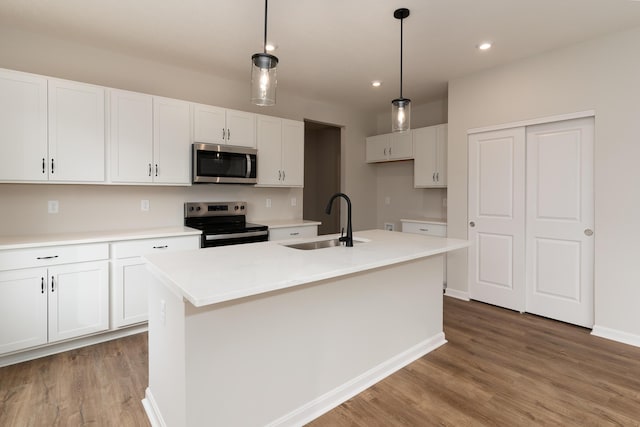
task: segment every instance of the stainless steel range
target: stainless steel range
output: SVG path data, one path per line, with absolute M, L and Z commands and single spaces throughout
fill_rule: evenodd
M 184 204 L 185 212 L 185 225 L 189 227 L 202 230 L 201 247 L 212 247 L 266 241 L 268 240 L 268 226 L 256 224 L 246 223 L 247 202 L 190 202 Z

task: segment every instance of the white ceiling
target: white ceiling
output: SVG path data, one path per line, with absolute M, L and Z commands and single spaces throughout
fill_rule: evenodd
M 408 7 L 412 13 L 404 22 L 404 95 L 417 104 L 445 97 L 448 80 L 525 57 L 640 25 L 640 2 L 629 0 L 270 0 L 269 5 L 269 40 L 277 44 L 279 90 L 355 107 L 365 111 L 383 111 L 399 93 L 399 50 L 400 22 L 392 17 L 397 7 Z M 0 25 L 8 25 L 77 40 L 134 55 L 196 69 L 224 77 L 249 82 L 251 55 L 262 50 L 264 15 L 264 0 L 0 0 Z M 491 40 L 495 46 L 488 52 L 479 52 L 475 45 L 484 40 Z M 383 81 L 382 87 L 375 89 L 369 85 L 374 78 Z

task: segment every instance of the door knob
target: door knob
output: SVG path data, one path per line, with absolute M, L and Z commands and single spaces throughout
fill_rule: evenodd
M 476 225 L 474 221 L 470 221 L 469 224 L 469 226 L 473 228 Z
M 587 236 L 592 236 L 593 234 L 593 230 L 592 230 L 588 228 L 584 230 L 584 234 Z

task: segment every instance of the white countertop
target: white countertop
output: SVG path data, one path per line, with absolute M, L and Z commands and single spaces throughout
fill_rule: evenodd
M 283 289 L 434 255 L 466 247 L 470 244 L 465 240 L 452 239 L 380 230 L 370 230 L 354 233 L 354 239 L 364 241 L 348 248 L 344 246 L 313 250 L 302 250 L 290 248 L 283 245 L 306 241 L 324 240 L 338 235 L 274 242 L 265 242 L 170 253 L 160 253 L 146 256 L 148 268 L 175 292 L 197 307 L 233 300 L 276 290 Z
M 288 219 L 284 220 L 257 220 L 250 222 L 268 226 L 271 229 L 292 227 L 309 226 L 318 226 L 322 224 L 321 222 L 317 221 L 298 219 Z
M 421 218 L 406 219 L 402 219 L 399 221 L 404 222 L 412 222 L 416 223 L 433 224 L 447 225 L 447 221 L 446 219 L 442 219 L 423 217 L 419 217 Z
M 180 226 L 178 227 L 169 227 L 149 229 L 126 230 L 81 232 L 17 236 L 0 236 L 0 250 L 20 249 L 49 246 L 96 243 L 166 237 L 172 237 L 194 235 L 200 235 L 202 231 L 186 227 Z

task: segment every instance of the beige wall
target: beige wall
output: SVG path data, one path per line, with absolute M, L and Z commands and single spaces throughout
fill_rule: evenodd
M 368 183 L 375 181 L 375 171 L 364 163 L 364 137 L 375 132 L 376 118 L 346 108 L 296 96 L 286 91 L 286 80 L 280 82 L 277 105 L 264 110 L 252 105 L 248 102 L 248 80 L 232 81 L 220 79 L 211 74 L 160 63 L 66 40 L 57 39 L 4 26 L 0 30 L 0 67 L 174 98 L 299 120 L 307 119 L 344 127 L 342 149 L 343 168 L 342 175 L 342 190 L 351 196 L 354 203 L 354 229 L 358 230 L 376 227 L 375 196 L 370 193 Z M 182 224 L 182 203 L 186 200 L 214 200 L 245 199 L 250 205 L 250 219 L 302 218 L 302 202 L 293 209 L 290 205 L 290 196 L 302 201 L 302 189 L 260 189 L 230 185 L 198 187 L 167 187 L 29 185 L 0 184 L 0 234 L 43 233 L 95 228 L 108 229 Z M 52 215 L 46 214 L 46 200 L 60 200 L 60 214 Z M 139 210 L 141 198 L 150 199 L 151 211 L 144 213 Z M 273 198 L 273 208 L 263 208 L 266 197 Z
M 640 169 L 638 165 L 640 154 L 640 86 L 637 79 L 640 75 L 640 28 L 620 33 L 520 61 L 510 65 L 451 81 L 449 85 L 448 220 L 450 236 L 467 238 L 467 129 L 595 109 L 595 325 L 637 336 L 640 341 L 640 262 L 640 228 L 636 226 L 640 213 Z M 448 256 L 448 287 L 464 292 L 468 290 L 466 252 Z
M 413 185 L 414 161 L 400 161 L 398 162 L 379 163 L 370 165 L 376 172 L 376 204 L 377 218 L 376 227 L 383 229 L 385 223 L 393 223 L 396 230 L 401 230 L 400 220 L 404 218 L 417 219 L 427 217 L 431 218 L 446 219 L 445 200 L 447 196 L 447 189 L 416 189 Z M 411 125 L 413 129 L 447 122 L 447 100 L 438 100 L 420 105 L 412 105 L 412 112 Z M 389 101 L 389 110 L 377 115 L 377 130 L 375 134 L 382 134 L 391 132 L 391 109 Z M 390 203 L 386 204 L 388 198 Z

